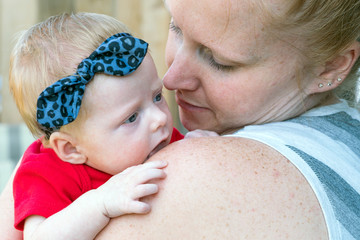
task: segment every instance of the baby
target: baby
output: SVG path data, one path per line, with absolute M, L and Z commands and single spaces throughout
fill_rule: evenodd
M 24 239 L 71 239 L 81 237 L 81 239 L 93 239 L 112 218 L 131 213 L 144 214 L 150 212 L 150 206 L 140 198 L 159 192 L 157 181 L 166 177 L 164 170 L 168 162 L 162 161 L 146 162 L 151 156 L 172 142 L 184 138 L 173 126 L 170 112 L 162 94 L 163 85 L 158 76 L 146 42 L 131 35 L 123 24 L 115 19 L 105 15 L 89 13 L 56 15 L 34 26 L 22 34 L 13 51 L 10 66 L 10 86 L 22 117 L 33 134 L 40 138 L 27 149 L 14 179 L 15 227 L 24 231 Z M 201 136 L 217 134 L 199 131 Z

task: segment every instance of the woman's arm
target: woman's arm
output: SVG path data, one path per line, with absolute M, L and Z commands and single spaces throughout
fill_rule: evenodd
M 167 178 L 161 185 L 161 191 L 157 196 L 145 199 L 152 204 L 152 212 L 145 216 L 128 215 L 118 219 L 113 219 L 97 238 L 100 239 L 285 239 L 327 239 L 327 232 L 324 219 L 318 201 L 309 185 L 300 172 L 284 157 L 264 144 L 248 139 L 220 137 L 213 138 L 197 138 L 180 141 L 170 145 L 155 155 L 153 159 L 165 159 L 170 163 L 166 169 Z
M 22 240 L 22 232 L 15 229 L 14 226 L 14 203 L 12 185 L 15 173 L 19 165 L 20 160 L 12 174 L 12 175 L 9 180 L 0 196 L 0 235 L 2 239 L 7 240 Z

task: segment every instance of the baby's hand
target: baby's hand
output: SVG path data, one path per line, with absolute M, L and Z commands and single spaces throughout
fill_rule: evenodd
M 167 166 L 167 162 L 163 161 L 155 161 L 149 162 L 128 168 L 122 172 L 112 177 L 105 183 L 97 189 L 96 189 L 99 201 L 100 207 L 104 215 L 110 218 L 117 217 L 126 214 L 133 213 L 144 214 L 150 212 L 150 205 L 146 203 L 139 201 L 140 198 L 157 193 L 158 191 L 158 185 L 153 183 L 147 183 L 151 180 L 156 179 L 162 179 L 166 177 L 166 175 L 163 169 Z
M 185 138 L 191 138 L 200 137 L 204 137 L 219 136 L 219 134 L 216 134 L 218 133 L 212 131 L 204 130 L 196 129 L 198 130 L 191 131 L 187 133 L 186 132 Z

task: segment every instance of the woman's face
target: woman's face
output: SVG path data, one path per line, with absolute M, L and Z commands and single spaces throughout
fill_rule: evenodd
M 222 133 L 234 130 L 246 125 L 287 119 L 299 114 L 305 110 L 302 101 L 305 96 L 300 90 L 295 77 L 297 70 L 302 70 L 299 59 L 299 55 L 293 47 L 278 38 L 269 35 L 269 30 L 262 22 L 261 18 L 263 14 L 258 6 L 249 0 L 180 0 L 166 0 L 165 3 L 172 17 L 166 50 L 166 61 L 169 69 L 164 78 L 165 87 L 171 90 L 176 90 L 176 100 L 179 106 L 180 120 L 187 129 L 192 130 L 199 128 L 212 130 Z

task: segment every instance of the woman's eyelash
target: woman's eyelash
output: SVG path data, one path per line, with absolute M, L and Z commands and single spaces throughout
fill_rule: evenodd
M 217 70 L 222 71 L 229 71 L 233 69 L 233 67 L 231 66 L 221 65 L 223 64 L 218 63 L 212 58 L 210 59 L 209 60 L 210 66 L 211 66 Z
M 178 35 L 182 35 L 182 32 L 180 28 L 174 25 L 175 24 L 171 21 L 169 25 L 169 29 Z
M 220 64 L 215 61 L 214 58 L 210 57 L 208 57 L 208 59 L 210 66 L 214 68 L 219 71 L 229 71 L 233 69 L 233 66 L 229 66 Z
M 228 65 L 224 65 L 219 63 L 214 59 L 212 51 L 208 48 L 204 46 L 203 46 L 198 49 L 200 56 L 202 56 L 203 59 L 207 61 L 210 66 L 211 67 L 216 70 L 219 71 L 229 71 L 233 70 L 235 66 Z

